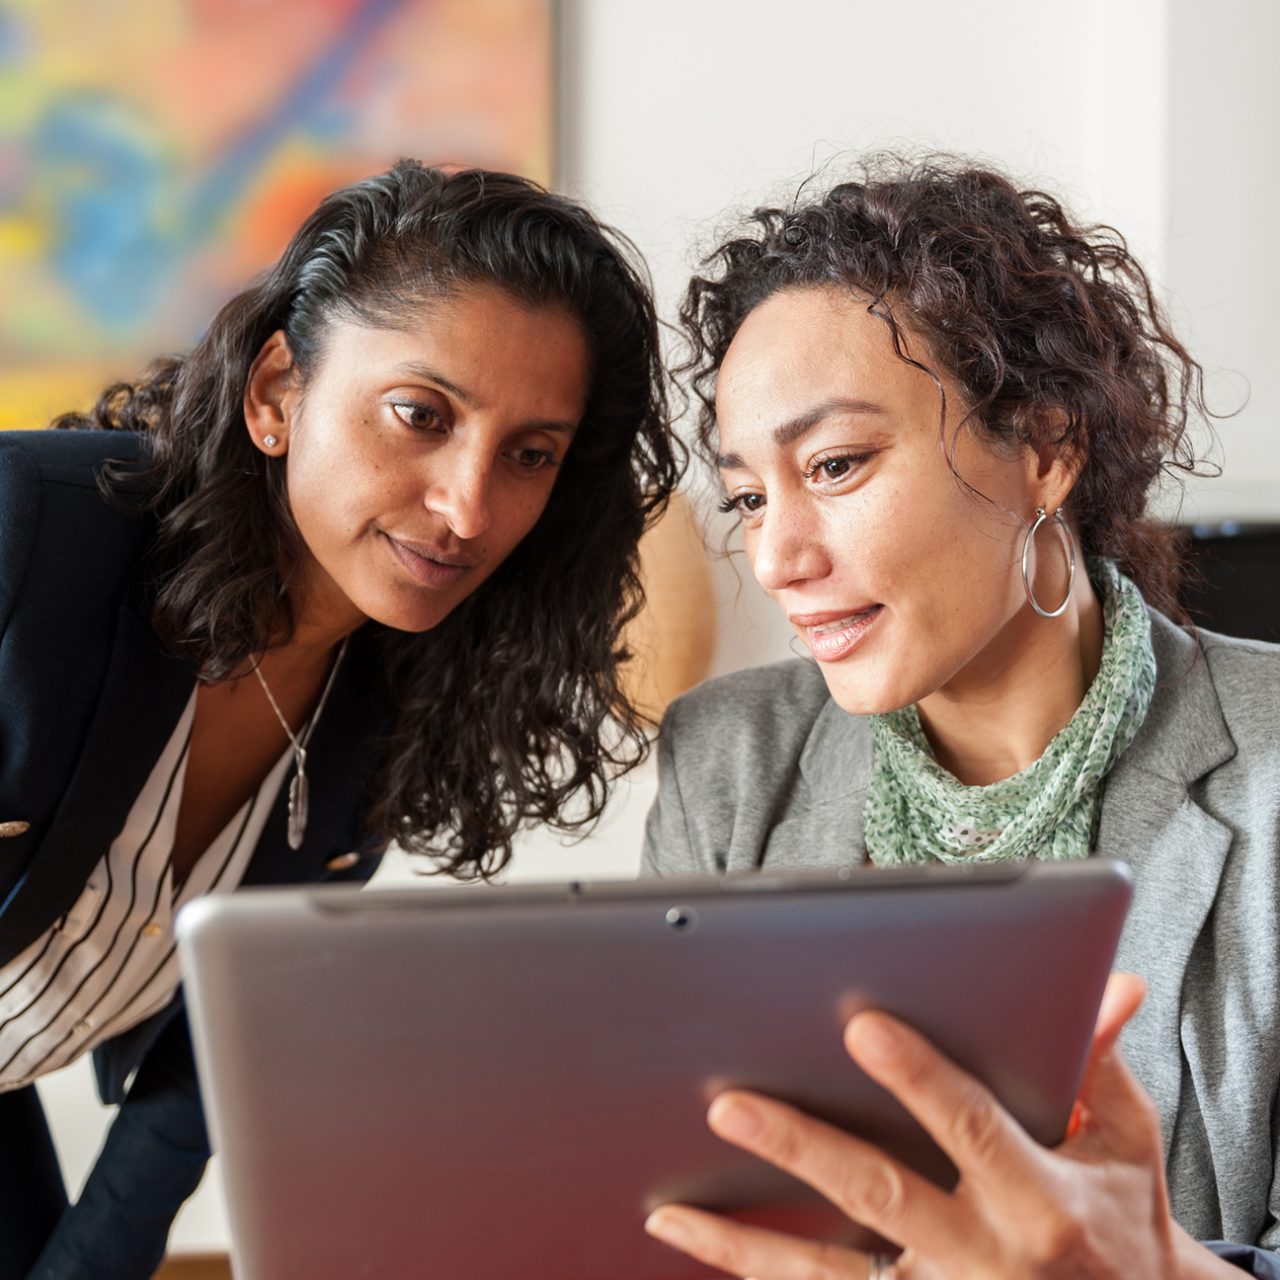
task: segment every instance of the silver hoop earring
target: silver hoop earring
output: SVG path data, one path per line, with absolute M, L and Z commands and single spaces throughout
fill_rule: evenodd
M 263 442 L 264 446 L 270 449 L 275 448 L 278 443 L 278 438 L 273 435 L 267 435 L 263 437 Z
M 1024 538 L 1021 560 L 1022 576 L 1027 599 L 1036 614 L 1045 619 L 1053 619 L 1061 616 L 1066 610 L 1072 594 L 1076 569 L 1076 546 L 1074 536 L 1062 513 L 1061 507 L 1050 518 L 1043 507 L 1036 507 L 1036 519 L 1031 523 Z M 1045 610 L 1036 599 L 1030 579 L 1028 562 L 1031 549 L 1037 531 L 1047 519 L 1061 526 L 1067 539 L 1069 566 L 1069 579 L 1066 594 L 1060 605 L 1052 610 Z

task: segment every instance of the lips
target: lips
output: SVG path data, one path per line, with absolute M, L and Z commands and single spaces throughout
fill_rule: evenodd
M 447 587 L 454 584 L 474 566 L 473 561 L 457 554 L 445 552 L 419 543 L 405 541 L 383 532 L 390 550 L 402 567 L 416 580 L 423 585 L 435 588 Z
M 789 621 L 802 630 L 814 658 L 820 662 L 833 662 L 843 659 L 858 645 L 877 623 L 883 611 L 883 605 L 874 605 L 861 610 L 847 613 L 837 613 L 790 615 Z

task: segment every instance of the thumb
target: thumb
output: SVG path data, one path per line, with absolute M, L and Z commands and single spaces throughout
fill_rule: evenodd
M 1117 1050 L 1116 1042 L 1124 1027 L 1137 1011 L 1146 995 L 1146 984 L 1134 974 L 1112 973 L 1101 1002 L 1079 1096 L 1069 1127 L 1070 1135 L 1082 1126 L 1093 1128 L 1103 1123 L 1108 1129 L 1130 1130 L 1131 1126 L 1127 1121 L 1139 1121 L 1146 1108 L 1134 1104 L 1147 1099 Z
M 1109 978 L 1099 1007 L 1088 1064 L 1109 1055 L 1122 1029 L 1138 1010 L 1146 995 L 1146 983 L 1136 975 L 1123 972 L 1113 972 Z

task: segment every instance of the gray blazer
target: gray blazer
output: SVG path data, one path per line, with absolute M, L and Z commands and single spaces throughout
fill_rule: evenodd
M 1097 853 L 1130 862 L 1137 891 L 1116 966 L 1139 974 L 1149 983 L 1148 999 L 1123 1036 L 1125 1056 L 1159 1108 L 1174 1216 L 1194 1236 L 1280 1248 L 1280 1182 L 1277 1178 L 1277 1083 L 1280 1079 L 1280 647 L 1201 633 L 1196 639 L 1153 612 L 1158 685 L 1147 719 L 1108 777 L 1102 799 Z M 762 867 L 831 867 L 863 860 L 863 810 L 873 750 L 867 721 L 834 705 L 815 663 L 792 660 L 710 681 L 671 705 L 663 724 L 659 752 L 660 790 L 648 822 L 643 865 L 649 874 L 739 871 Z

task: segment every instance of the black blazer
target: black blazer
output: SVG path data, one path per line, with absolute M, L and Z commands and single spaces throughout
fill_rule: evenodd
M 106 459 L 136 460 L 140 438 L 120 431 L 0 432 L 0 965 L 21 953 L 70 907 L 117 834 L 194 689 L 194 670 L 162 650 L 148 623 L 139 567 L 155 533 L 154 520 L 107 502 L 95 480 Z M 243 879 L 248 885 L 368 878 L 382 849 L 360 838 L 359 807 L 389 714 L 372 627 L 355 634 L 309 748 L 310 816 L 303 848 L 291 851 L 286 840 L 287 787 L 281 789 Z M 168 1008 L 95 1051 L 99 1091 L 106 1102 L 120 1102 L 127 1078 L 181 1006 L 180 996 Z M 346 867 L 351 851 L 363 856 Z

